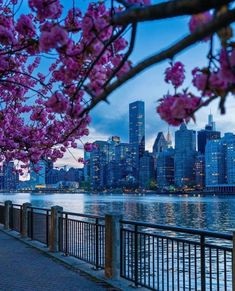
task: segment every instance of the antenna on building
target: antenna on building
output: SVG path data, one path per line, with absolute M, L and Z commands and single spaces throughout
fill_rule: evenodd
M 216 126 L 214 121 L 213 120 L 213 116 L 211 112 L 211 107 L 210 109 L 210 113 L 208 117 L 208 124 L 211 128 L 211 129 L 215 131 L 216 130 Z

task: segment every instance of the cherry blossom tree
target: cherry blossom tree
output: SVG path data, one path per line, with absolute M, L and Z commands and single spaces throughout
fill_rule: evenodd
M 66 10 L 58 0 L 27 0 L 29 13 L 22 13 L 22 0 L 0 0 L 0 150 L 0 161 L 18 160 L 23 162 L 22 169 L 28 167 L 29 162 L 36 164 L 39 160 L 47 158 L 54 161 L 63 156 L 67 149 L 77 147 L 77 142 L 89 134 L 88 128 L 90 121 L 89 112 L 99 103 L 103 101 L 108 102 L 108 96 L 115 90 L 146 69 L 165 60 L 170 60 L 170 66 L 165 73 L 165 81 L 171 85 L 173 90 L 161 99 L 157 111 L 164 120 L 173 125 L 178 125 L 193 118 L 195 112 L 215 99 L 220 98 L 220 112 L 225 113 L 225 101 L 228 95 L 233 92 L 235 81 L 235 52 L 231 26 L 235 19 L 234 0 L 173 0 L 154 4 L 147 0 L 113 0 L 105 2 L 90 2 L 86 11 L 81 11 L 78 1 L 71 1 L 70 9 Z M 190 15 L 189 35 L 171 45 L 167 44 L 167 48 L 150 56 L 143 56 L 143 60 L 135 65 L 131 61 L 131 55 L 135 47 L 137 27 L 142 21 L 157 21 L 161 19 L 184 16 Z M 203 68 L 196 67 L 192 73 L 192 83 L 198 90 L 197 96 L 183 88 L 185 75 L 184 64 L 173 60 L 178 53 L 201 41 L 209 43 L 208 65 Z M 220 39 L 221 47 L 218 53 L 214 52 L 213 41 L 216 36 Z M 87 143 L 83 145 L 86 151 L 93 151 L 93 144 Z

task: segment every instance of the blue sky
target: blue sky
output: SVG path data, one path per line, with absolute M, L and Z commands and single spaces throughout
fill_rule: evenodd
M 158 65 L 152 67 L 117 90 L 109 97 L 110 105 L 103 103 L 98 105 L 92 112 L 91 135 L 86 139 L 91 142 L 97 139 L 106 139 L 112 135 L 119 135 L 123 141 L 128 141 L 128 103 L 138 100 L 142 100 L 145 102 L 146 124 L 146 148 L 150 150 L 159 130 L 167 132 L 168 125 L 160 119 L 156 112 L 157 100 L 163 96 L 171 87 L 164 83 L 164 71 L 168 64 L 168 60 Z M 134 64 L 140 60 L 172 44 L 188 33 L 188 17 L 174 18 L 176 19 L 144 23 L 139 25 L 138 30 L 135 49 L 131 58 Z M 202 129 L 205 125 L 210 109 L 214 116 L 218 129 L 224 132 L 234 130 L 235 117 L 233 116 L 234 108 L 234 103 L 231 96 L 227 103 L 227 115 L 221 116 L 218 110 L 218 101 L 214 102 L 213 105 L 202 110 L 196 115 L 196 124 L 190 123 L 188 127 L 195 130 Z M 191 70 L 196 66 L 203 67 L 206 63 L 206 55 L 209 48 L 207 43 L 200 43 L 178 55 L 175 60 L 179 60 L 185 63 L 186 69 L 186 84 L 190 88 L 190 82 Z M 65 164 L 78 167 L 76 160 L 70 154 L 66 154 L 65 158 L 56 163 L 60 166 Z M 73 150 L 74 157 L 82 156 L 82 150 Z M 88 1 L 83 0 L 75 3 L 80 3 L 83 10 Z M 169 128 L 173 136 L 177 128 Z M 61 1 L 66 7 L 66 1 Z

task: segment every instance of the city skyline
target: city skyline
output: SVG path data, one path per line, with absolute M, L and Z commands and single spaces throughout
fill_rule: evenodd
M 119 130 L 112 130 L 112 128 L 106 133 L 102 132 L 102 133 L 97 132 L 95 128 L 91 126 L 90 129 L 90 135 L 83 142 L 93 142 L 96 140 L 106 140 L 112 136 L 120 136 L 122 142 L 129 142 L 129 115 L 128 108 L 129 104 L 128 102 L 125 112 L 125 114 L 120 122 L 120 126 L 122 130 L 120 135 L 118 134 Z M 155 140 L 157 136 L 158 132 L 163 132 L 166 137 L 168 130 L 170 131 L 173 147 L 175 144 L 175 133 L 181 126 L 177 127 L 169 126 L 166 122 L 161 121 L 162 127 L 157 127 L 153 133 L 150 133 L 150 127 L 149 125 L 151 118 L 148 113 L 148 103 L 145 102 L 145 116 L 146 114 L 145 123 L 145 149 L 151 151 Z M 216 123 L 216 129 L 221 132 L 222 135 L 227 132 L 233 132 L 229 126 L 224 126 L 223 118 L 221 117 L 217 119 L 216 117 L 221 116 L 213 113 L 215 112 L 210 108 L 206 108 L 206 109 L 200 121 L 196 121 L 196 123 L 190 122 L 187 124 L 187 128 L 192 130 L 199 131 L 203 129 L 208 122 L 208 118 L 209 114 L 212 114 Z M 72 149 L 66 153 L 63 159 L 59 159 L 55 164 L 56 166 L 61 167 L 66 165 L 70 167 L 77 167 L 81 168 L 84 166 L 80 163 L 78 163 L 76 158 L 83 157 L 84 153 L 82 146 L 78 141 L 78 149 Z M 145 100 L 138 98 L 133 100 L 134 103 L 136 100 L 143 101 Z M 118 124 L 116 124 L 116 125 L 118 129 Z M 109 128 L 109 126 L 106 127 Z

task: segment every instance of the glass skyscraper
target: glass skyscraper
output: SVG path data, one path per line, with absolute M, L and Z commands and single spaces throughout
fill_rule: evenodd
M 206 156 L 205 154 L 206 162 L 206 186 L 217 185 L 231 184 L 235 184 L 235 135 L 232 133 L 225 133 L 224 137 L 219 140 L 212 140 L 207 143 L 206 148 Z
M 133 165 L 135 178 L 138 180 L 139 174 L 139 161 L 142 156 L 143 156 L 145 149 L 145 111 L 144 102 L 142 101 L 135 101 L 137 102 L 130 103 L 129 106 L 129 142 L 131 147 L 133 158 Z
M 175 134 L 175 183 L 177 187 L 191 186 L 195 184 L 195 168 L 196 146 L 196 132 L 193 130 L 188 130 L 185 124 L 182 124 L 179 130 Z
M 207 142 L 210 140 L 219 140 L 221 135 L 219 131 L 216 131 L 215 123 L 213 120 L 213 116 L 210 114 L 208 117 L 208 123 L 205 127 L 205 129 L 198 131 L 198 152 L 202 153 L 200 154 L 205 154 L 205 150 Z

